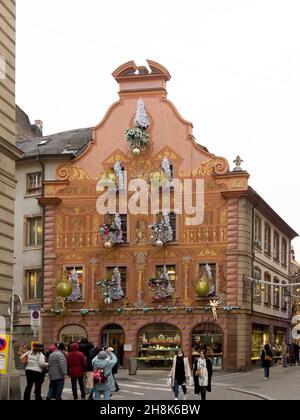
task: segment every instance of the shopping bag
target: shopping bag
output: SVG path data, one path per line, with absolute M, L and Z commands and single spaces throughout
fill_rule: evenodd
M 94 385 L 93 372 L 87 372 L 86 377 L 87 375 L 86 382 L 86 388 L 90 388 L 89 389 L 93 388 Z
M 169 377 L 167 379 L 167 386 L 171 387 L 172 385 L 172 379 L 173 378 Z

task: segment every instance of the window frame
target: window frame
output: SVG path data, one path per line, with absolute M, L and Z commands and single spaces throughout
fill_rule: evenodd
M 288 260 L 287 255 L 288 247 L 288 243 L 286 239 L 282 237 L 281 240 L 281 264 L 283 267 L 287 267 L 287 262 Z
M 262 301 L 262 296 L 261 283 L 255 284 L 257 283 L 254 283 L 253 288 L 253 293 L 254 291 L 253 298 L 253 302 L 256 304 L 261 305 Z M 262 270 L 260 267 L 256 266 L 253 269 L 253 275 L 254 279 L 258 280 L 262 280 Z M 259 294 L 256 293 L 256 291 L 259 291 Z M 260 275 L 256 275 L 257 272 Z
M 275 230 L 274 229 L 273 236 L 273 258 L 275 261 L 279 263 L 280 255 L 280 237 L 279 233 Z M 277 242 L 277 247 L 275 246 L 276 244 Z
M 108 270 L 112 272 L 114 268 L 118 267 L 119 270 L 121 275 L 121 284 L 123 292 L 123 299 L 129 298 L 128 297 L 128 286 L 127 288 L 128 280 L 128 269 L 127 265 L 118 266 L 114 265 L 106 265 L 105 268 L 105 279 L 108 275 Z M 122 278 L 122 269 L 125 269 L 125 279 Z M 125 290 L 124 287 L 124 283 L 125 285 Z
M 77 268 L 82 268 L 82 286 L 81 291 L 82 295 L 81 299 L 78 300 L 73 302 L 67 302 L 70 303 L 84 302 L 86 299 L 86 272 L 85 265 L 81 263 L 77 263 L 73 264 L 65 264 L 63 267 L 63 271 L 67 271 L 70 275 L 71 273 L 71 271 L 75 268 L 77 272 Z
M 39 216 L 27 217 L 25 219 L 25 247 L 29 248 L 40 247 L 42 246 L 43 238 L 43 218 L 40 214 Z M 34 220 L 34 243 L 30 243 L 31 233 L 31 222 L 33 222 Z M 40 244 L 38 241 L 38 221 L 40 221 L 41 225 L 41 231 Z
M 256 215 L 255 214 L 254 225 L 254 245 L 260 248 L 261 248 L 262 244 L 262 221 L 260 217 Z
M 26 176 L 26 193 L 29 194 L 35 194 L 41 191 L 42 187 L 42 173 L 41 171 L 37 171 L 35 172 L 27 173 Z M 39 177 L 35 180 L 37 185 L 38 184 L 40 184 L 32 187 L 30 185 L 30 177 L 32 176 L 37 176 Z
M 279 309 L 280 307 L 280 284 L 279 286 L 280 280 L 276 277 L 274 277 L 273 280 L 274 283 L 278 283 L 278 290 L 276 293 L 276 286 L 274 285 L 272 286 L 273 290 L 273 294 L 272 292 L 273 298 L 273 307 L 276 307 L 274 308 Z M 276 303 L 275 300 L 275 296 L 276 298 Z
M 272 285 L 265 283 L 264 298 L 264 305 L 269 306 L 271 306 L 272 300 L 271 302 L 272 296 L 272 289 L 271 291 Z M 269 282 L 273 281 L 272 280 L 272 277 L 270 273 L 266 272 L 264 272 L 264 281 Z
M 271 256 L 271 240 L 272 230 L 270 225 L 266 222 L 265 221 L 264 228 L 264 251 L 265 255 L 270 256 Z M 266 233 L 266 232 L 268 232 L 267 236 Z
M 40 275 L 40 284 L 42 281 L 42 269 L 40 268 L 27 268 L 24 270 L 25 282 L 25 293 L 24 293 L 27 302 L 41 302 L 43 299 L 43 289 L 41 286 L 41 296 L 37 296 L 37 273 L 41 274 Z M 34 297 L 30 297 L 30 292 L 31 288 L 30 281 L 30 274 L 34 272 Z

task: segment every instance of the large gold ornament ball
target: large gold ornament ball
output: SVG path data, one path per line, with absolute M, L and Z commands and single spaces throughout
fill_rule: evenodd
M 57 295 L 63 297 L 67 297 L 71 295 L 73 290 L 73 289 L 72 285 L 70 281 L 62 281 L 58 283 L 56 287 L 57 293 Z
M 196 288 L 195 288 L 197 296 L 200 297 L 206 297 L 209 291 L 209 287 L 208 282 L 204 279 L 200 279 L 196 285 Z
M 141 150 L 137 147 L 136 147 L 132 150 L 132 154 L 137 157 L 140 156 Z
M 112 246 L 112 242 L 110 241 L 105 241 L 104 246 L 106 249 L 110 249 Z

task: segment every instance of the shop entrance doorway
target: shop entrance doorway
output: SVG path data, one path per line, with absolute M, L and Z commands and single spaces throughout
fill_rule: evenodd
M 114 348 L 114 352 L 118 359 L 119 365 L 123 366 L 124 346 L 125 334 L 123 329 L 120 325 L 116 324 L 109 324 L 102 330 L 101 339 L 100 341 L 102 346 L 106 346 Z

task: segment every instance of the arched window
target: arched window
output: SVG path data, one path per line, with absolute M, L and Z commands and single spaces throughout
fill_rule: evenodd
M 262 296 L 262 287 L 261 283 L 253 283 L 253 295 L 254 303 L 259 304 L 261 304 Z M 253 274 L 254 279 L 259 280 L 263 279 L 262 278 L 262 272 L 260 268 L 258 267 L 254 267 Z
M 281 285 L 281 310 L 286 311 L 287 309 L 287 305 L 289 297 L 288 296 L 289 291 L 287 287 L 282 287 Z M 280 282 L 283 284 L 286 284 L 286 282 L 284 281 Z
M 265 284 L 264 297 L 264 304 L 267 305 L 271 305 L 271 285 Z M 269 282 L 271 282 L 271 275 L 269 273 L 265 272 L 264 275 L 264 281 Z
M 59 337 L 59 341 L 67 345 L 72 342 L 76 342 L 82 338 L 85 337 L 86 339 L 87 335 L 86 330 L 82 327 L 78 325 L 74 324 L 75 325 L 68 325 L 64 327 L 60 330 Z
M 278 284 L 278 286 L 274 284 L 273 287 L 273 306 L 276 308 L 274 309 L 279 309 L 280 299 L 280 291 L 279 280 L 278 278 L 274 278 L 273 282 Z

